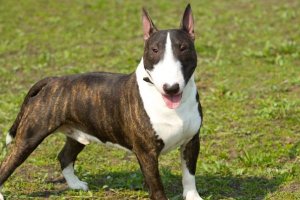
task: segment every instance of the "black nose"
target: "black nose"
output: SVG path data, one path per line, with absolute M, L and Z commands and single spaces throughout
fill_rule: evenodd
M 173 95 L 178 93 L 179 89 L 179 84 L 177 83 L 174 84 L 170 86 L 169 84 L 164 84 L 163 87 L 164 92 L 169 95 Z

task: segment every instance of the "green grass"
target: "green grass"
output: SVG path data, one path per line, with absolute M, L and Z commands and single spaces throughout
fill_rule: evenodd
M 199 192 L 204 199 L 283 199 L 287 200 L 300 199 L 300 8 L 300 1 L 294 0 L 250 1 L 252 0 L 228 1 L 191 0 L 196 26 L 196 48 L 198 52 L 199 60 L 196 79 L 204 111 L 204 123 L 201 132 L 201 149 L 197 169 L 197 185 Z M 5 135 L 16 116 L 23 98 L 30 86 L 40 79 L 47 76 L 71 74 L 92 71 L 105 71 L 129 73 L 135 69 L 142 55 L 143 49 L 141 22 L 141 7 L 146 5 L 156 25 L 161 29 L 178 27 L 186 1 L 158 1 L 154 2 L 128 1 L 87 1 L 77 0 L 47 1 L 43 0 L 9 1 L 0 0 L 0 140 L 4 143 Z M 110 150 L 95 144 L 90 145 L 80 154 L 76 167 L 79 177 L 88 182 L 91 190 L 87 192 L 68 190 L 66 184 L 63 180 L 56 157 L 64 142 L 64 135 L 58 134 L 49 137 L 14 174 L 6 183 L 3 192 L 8 199 L 41 199 L 45 198 L 58 199 L 88 198 L 95 199 L 148 199 L 148 193 L 143 187 L 143 181 L 135 157 L 120 150 Z M 170 199 L 182 199 L 181 195 L 182 191 L 179 152 L 175 150 L 160 158 L 160 167 L 167 194 Z

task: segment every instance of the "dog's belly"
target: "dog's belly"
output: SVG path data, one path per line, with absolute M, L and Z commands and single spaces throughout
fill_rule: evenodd
M 114 147 L 125 150 L 126 151 L 131 152 L 130 150 L 118 144 L 113 143 L 109 142 L 108 141 L 104 143 L 96 137 L 86 133 L 74 128 L 68 128 L 68 131 L 64 131 L 65 135 L 66 135 L 71 138 L 82 144 L 87 145 L 93 142 L 94 142 L 105 145 L 105 146 Z

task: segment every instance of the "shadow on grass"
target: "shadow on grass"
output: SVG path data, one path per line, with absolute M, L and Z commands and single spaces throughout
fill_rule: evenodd
M 197 177 L 198 182 L 198 189 L 199 193 L 206 197 L 212 196 L 210 199 L 219 199 L 228 198 L 249 200 L 250 199 L 257 199 L 255 200 L 263 199 L 269 193 L 276 191 L 279 186 L 283 183 L 285 179 L 284 176 L 281 176 L 269 179 L 262 177 L 246 177 L 226 176 L 222 176 L 213 175 L 207 176 Z
M 205 198 L 212 199 L 235 198 L 233 199 L 263 199 L 267 194 L 276 190 L 285 179 L 286 175 L 283 174 L 273 178 L 268 179 L 263 177 L 244 177 L 215 175 L 197 176 L 196 178 L 198 191 L 201 196 Z M 132 171 L 130 172 L 115 172 L 96 175 L 85 175 L 84 181 L 88 182 L 90 191 L 97 192 L 100 190 L 106 191 L 113 190 L 121 190 L 147 191 L 147 187 L 144 187 L 143 177 L 140 171 Z M 182 199 L 181 192 L 182 194 L 181 176 L 172 174 L 168 169 L 161 169 L 161 174 L 167 195 L 172 200 Z M 47 183 L 60 184 L 64 184 L 66 188 L 57 190 L 45 191 L 31 193 L 29 197 L 42 197 L 46 198 L 50 196 L 59 196 L 64 195 L 68 191 L 64 179 L 61 178 L 56 180 L 51 180 Z

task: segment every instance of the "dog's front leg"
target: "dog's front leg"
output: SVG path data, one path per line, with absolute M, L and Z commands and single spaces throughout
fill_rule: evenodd
M 199 134 L 196 134 L 188 143 L 182 146 L 181 147 L 181 156 L 182 174 L 183 194 L 186 200 L 202 200 L 202 199 L 199 195 L 196 188 L 195 176 L 197 160 L 199 152 L 200 145 L 199 140 Z
M 138 160 L 147 185 L 149 190 L 150 195 L 150 199 L 155 200 L 167 200 L 166 196 L 165 195 L 162 182 L 160 176 L 158 166 L 158 155 L 156 151 L 155 150 L 149 151 L 145 151 L 146 148 L 141 148 L 140 151 L 136 152 L 136 155 Z

